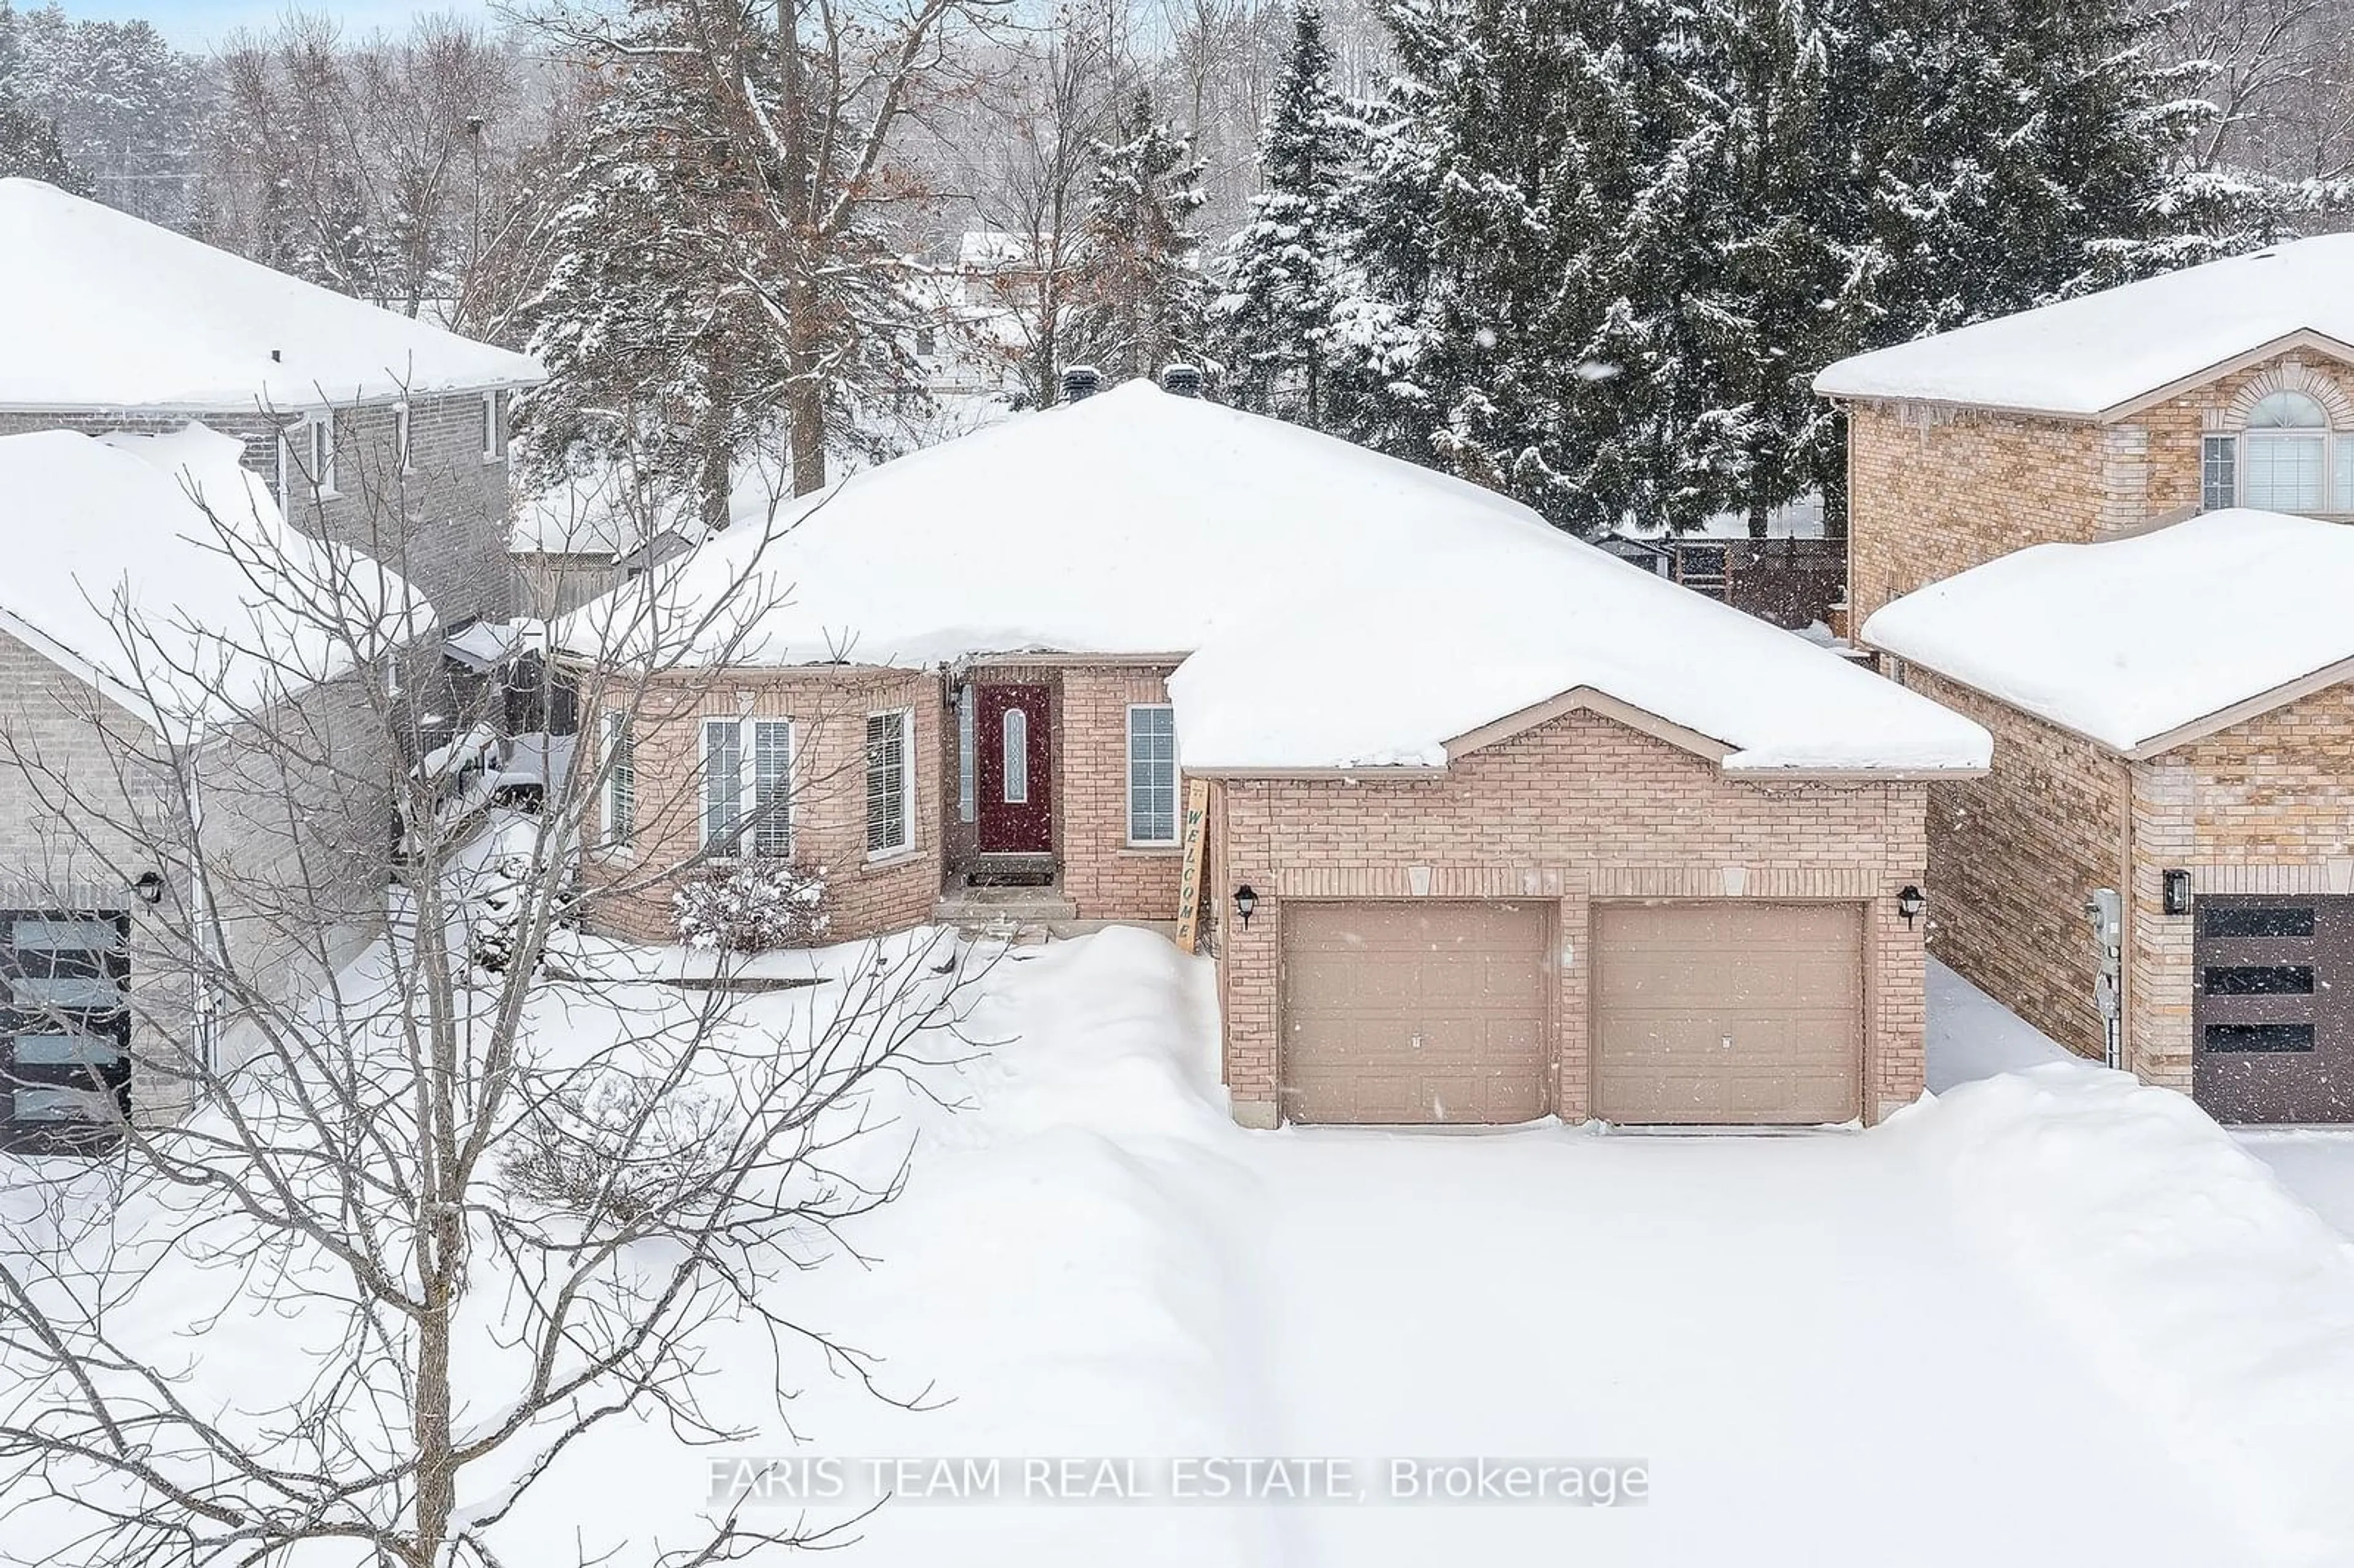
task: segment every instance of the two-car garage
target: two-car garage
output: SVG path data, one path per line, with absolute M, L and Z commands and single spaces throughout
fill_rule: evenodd
M 1581 1039 L 1585 1102 L 1595 1118 L 1625 1125 L 1815 1125 L 1850 1121 L 1861 1113 L 1865 1035 L 1863 909 L 1859 903 L 1684 899 L 1597 902 L 1586 906 L 1590 953 L 1561 941 L 1559 901 L 1297 901 L 1284 910 L 1281 977 L 1283 1113 L 1305 1123 L 1511 1123 L 1561 1109 L 1554 1064 L 1578 1074 Z

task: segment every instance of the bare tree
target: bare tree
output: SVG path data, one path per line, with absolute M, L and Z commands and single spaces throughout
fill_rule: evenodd
M 451 15 L 420 15 L 405 35 L 349 40 L 329 16 L 291 11 L 270 32 L 233 34 L 217 62 L 221 94 L 205 140 L 210 235 L 217 242 L 285 270 L 413 316 L 429 310 L 490 336 L 499 323 L 480 308 L 485 263 L 537 210 L 526 164 L 535 100 L 544 108 L 570 101 L 562 83 L 544 87 L 514 47 Z
M 2283 131 L 2300 88 L 2311 79 L 2329 0 L 2184 0 L 2159 9 L 2156 16 L 2168 52 L 2212 110 L 2197 135 L 2190 157 L 2201 172 L 2233 166 L 2267 172 L 2269 143 Z
M 986 278 L 978 281 L 1012 324 L 1022 378 L 1037 405 L 1051 405 L 1058 396 L 1064 338 L 1083 260 L 1083 222 L 1097 140 L 1108 132 L 1122 44 L 1104 18 L 1076 7 L 1065 10 L 1005 64 L 988 142 L 966 152 L 966 174 L 977 214 L 991 231 L 1011 237 L 1010 254 L 994 258 Z
M 245 614 L 199 624 L 156 611 L 134 583 L 93 593 L 119 631 L 95 685 L 61 687 L 58 716 L 103 736 L 104 768 L 62 754 L 28 714 L 0 729 L 0 778 L 64 833 L 59 864 L 125 886 L 163 867 L 155 908 L 128 925 L 137 979 L 120 1000 L 133 1092 L 91 1069 L 93 1160 L 8 1165 L 9 1238 L 0 1248 L 0 1499 L 11 1550 L 59 1564 L 362 1562 L 417 1568 L 555 1560 L 546 1539 L 517 1542 L 517 1511 L 607 1425 L 652 1421 L 693 1444 L 742 1437 L 705 1396 L 764 1382 L 776 1412 L 811 1359 L 884 1400 L 919 1403 L 923 1388 L 885 1385 L 869 1355 L 794 1316 L 778 1281 L 815 1240 L 893 1196 L 901 1166 L 868 1147 L 867 1091 L 951 1037 L 971 970 L 946 939 L 880 944 L 834 971 L 780 1035 L 741 1016 L 724 942 L 706 990 L 652 984 L 631 950 L 581 937 L 578 861 L 623 810 L 645 819 L 697 809 L 691 794 L 650 791 L 615 743 L 546 780 L 537 809 L 487 843 L 467 794 L 466 736 L 514 697 L 439 689 L 414 596 L 370 558 L 296 535 L 261 510 L 193 482 L 216 564 L 247 587 Z M 592 711 L 683 723 L 781 587 L 753 551 L 724 607 L 683 616 L 659 593 L 617 595 L 539 667 L 543 706 L 568 682 Z M 845 1520 L 747 1516 L 740 1501 L 707 1515 L 700 1537 L 632 1560 L 684 1567 L 836 1539 Z M 286 1335 L 277 1364 L 209 1373 L 181 1331 L 235 1307 Z M 719 1319 L 757 1325 L 769 1365 L 710 1365 L 705 1333 Z M 342 475 L 388 514 L 381 537 L 405 539 L 401 467 Z M 614 885 L 632 893 L 694 866 L 644 863 Z M 338 943 L 357 920 L 384 929 L 355 960 Z M 55 1009 L 60 1035 L 90 1024 L 88 997 Z M 390 800 L 401 824 L 395 857 L 381 809 Z

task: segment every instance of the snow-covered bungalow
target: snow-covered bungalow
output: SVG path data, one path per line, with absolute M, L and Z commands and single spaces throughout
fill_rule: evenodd
M 1495 493 L 1297 428 L 1133 383 L 859 473 L 763 530 L 736 532 L 570 617 L 557 644 L 674 666 L 623 696 L 589 692 L 606 782 L 601 837 L 586 867 L 596 918 L 621 935 L 669 939 L 676 885 L 749 858 L 822 869 L 838 938 L 928 922 L 1138 922 L 1205 929 L 1218 965 L 1226 1082 L 1241 1121 L 1505 1122 L 1550 1114 L 1634 1123 L 1817 1123 L 1877 1119 L 1922 1087 L 1925 794 L 1929 781 L 1982 773 L 1990 745 L 1982 728 L 1796 637 L 1608 557 Z
M 39 1140 L 107 1116 L 107 1097 L 131 1107 L 133 1054 L 160 1064 L 170 1048 L 216 1049 L 211 1025 L 232 1018 L 234 999 L 205 994 L 193 952 L 225 950 L 240 973 L 293 994 L 348 960 L 381 928 L 394 764 L 367 710 L 382 695 L 386 662 L 436 641 L 432 609 L 406 582 L 359 553 L 290 528 L 234 438 L 192 424 L 168 436 L 42 431 L 0 438 L 0 489 L 11 527 L 9 568 L 0 575 L 0 978 L 9 990 L 8 1033 L 0 1036 L 0 1145 Z M 143 1075 L 143 1101 L 168 1110 L 170 1074 Z

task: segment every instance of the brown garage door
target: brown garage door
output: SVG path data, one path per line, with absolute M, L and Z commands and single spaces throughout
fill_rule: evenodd
M 1549 959 L 1549 906 L 1493 903 L 1292 903 L 1284 906 L 1284 1109 L 1293 1121 L 1330 1123 L 1509 1123 L 1540 1118 L 1548 1108 L 1552 969 Z
M 1592 1011 L 1596 1115 L 1623 1124 L 1803 1125 L 1843 1122 L 1858 1115 L 1862 1037 L 1861 921 L 1858 906 L 1685 902 L 1596 906 Z

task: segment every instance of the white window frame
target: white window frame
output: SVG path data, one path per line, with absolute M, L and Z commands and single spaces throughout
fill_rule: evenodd
M 712 858 L 790 859 L 797 834 L 798 795 L 791 771 L 800 755 L 801 736 L 796 722 L 779 715 L 705 716 L 698 729 L 696 814 L 699 848 Z M 709 770 L 711 732 L 727 729 L 736 730 L 737 751 L 737 797 L 732 831 L 723 844 L 712 836 L 711 807 L 715 801 Z M 785 732 L 783 776 L 784 810 L 747 828 L 759 809 L 759 730 L 762 726 L 781 726 Z M 764 849 L 760 841 L 762 833 L 778 834 L 779 841 Z M 748 830 L 754 839 L 748 857 L 743 842 Z
M 897 725 L 900 751 L 896 785 L 899 794 L 900 837 L 896 842 L 884 845 L 874 844 L 873 790 L 876 775 L 871 755 L 866 759 L 865 774 L 867 814 L 865 820 L 867 845 L 866 859 L 877 862 L 907 854 L 913 849 L 915 841 L 916 779 L 914 710 L 907 707 L 872 713 L 867 715 L 869 729 L 876 719 L 894 721 Z
M 976 822 L 978 814 L 977 694 L 975 686 L 969 682 L 958 689 L 957 717 L 959 751 L 958 809 L 960 821 L 966 823 Z
M 394 405 L 395 423 L 395 446 L 398 469 L 403 475 L 414 472 L 411 436 L 412 432 L 410 405 L 405 400 Z
M 1123 735 L 1125 764 L 1127 843 L 1133 848 L 1172 848 L 1182 843 L 1183 815 L 1181 765 L 1177 754 L 1172 705 L 1168 702 L 1127 704 Z M 1139 835 L 1135 798 L 1138 786 L 1139 758 L 1135 756 L 1137 714 L 1149 711 L 1169 714 L 1170 757 L 1167 760 L 1171 800 L 1170 835 L 1165 838 L 1150 838 Z
M 1001 715 L 1001 800 L 1004 805 L 1027 805 L 1030 801 L 1028 743 L 1029 715 L 1024 708 L 1010 704 Z
M 627 849 L 634 840 L 636 768 L 631 712 L 611 708 L 603 712 L 601 730 L 604 768 L 601 809 L 604 848 Z
M 333 498 L 340 493 L 336 487 L 334 419 L 332 409 L 323 413 L 308 413 L 281 430 L 279 448 L 279 496 L 281 506 L 292 504 L 295 479 L 320 499 Z
M 2309 392 L 2286 387 L 2258 401 L 2257 407 L 2277 396 L 2295 396 L 2311 406 L 2321 418 L 2318 425 L 2283 426 L 2243 424 L 2234 431 L 2208 433 L 2201 445 L 2201 510 L 2212 510 L 2206 480 L 2215 444 L 2229 441 L 2234 505 L 2291 511 L 2296 514 L 2336 516 L 2354 514 L 2354 432 L 2339 430 L 2330 423 L 2327 407 Z M 2250 497 L 2251 442 L 2268 439 L 2318 441 L 2320 455 L 2317 505 L 2310 509 L 2280 507 L 2259 503 Z
M 493 389 L 483 393 L 482 418 L 482 461 L 486 465 L 499 463 L 504 460 L 506 451 L 501 406 L 501 393 Z

